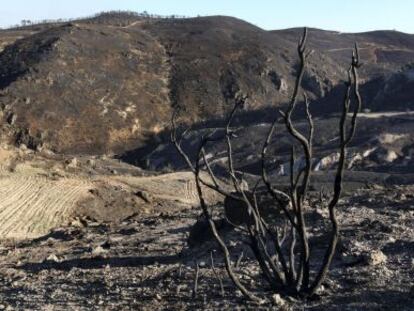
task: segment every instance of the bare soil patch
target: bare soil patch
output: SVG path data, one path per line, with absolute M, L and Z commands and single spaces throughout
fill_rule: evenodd
M 111 310 L 128 309 L 151 310 L 175 310 L 257 308 L 246 303 L 234 289 L 226 276 L 221 255 L 213 241 L 208 240 L 190 248 L 187 243 L 188 235 L 199 213 L 199 209 L 179 209 L 171 204 L 164 209 L 152 214 L 129 218 L 119 223 L 94 221 L 86 219 L 84 223 L 57 229 L 40 238 L 11 243 L 2 242 L 0 256 L 0 297 L 4 308 L 23 309 L 84 310 Z M 413 310 L 413 286 L 414 224 L 412 187 L 395 187 L 387 189 L 382 187 L 358 191 L 342 200 L 338 210 L 343 237 L 329 277 L 316 299 L 305 301 L 282 298 L 287 310 L 378 310 Z M 235 255 L 232 259 L 236 262 L 241 251 L 245 251 L 237 272 L 244 271 L 242 281 L 254 287 L 248 276 L 258 274 L 246 246 L 239 241 L 232 241 L 231 248 Z M 325 242 L 316 235 L 312 238 L 313 254 L 317 257 Z M 322 209 L 318 211 L 308 211 L 309 218 L 323 223 L 326 212 Z M 214 257 L 216 273 L 223 279 L 224 296 L 216 275 L 211 268 L 210 259 L 211 251 Z M 197 293 L 194 294 L 195 261 L 200 267 Z M 272 298 L 261 308 L 279 310 Z M 222 231 L 228 240 L 234 239 L 231 231 Z M 375 257 L 381 253 L 384 257 Z

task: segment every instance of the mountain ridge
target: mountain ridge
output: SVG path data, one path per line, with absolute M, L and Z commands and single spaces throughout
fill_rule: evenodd
M 250 96 L 246 111 L 279 107 L 288 101 L 294 82 L 297 58 L 296 45 L 302 30 L 298 28 L 267 31 L 236 18 L 221 16 L 178 19 L 145 18 L 119 14 L 106 14 L 89 19 L 83 19 L 50 25 L 27 26 L 22 29 L 0 30 L 0 39 L 0 104 L 4 125 L 14 128 L 12 140 L 16 141 L 16 134 L 30 137 L 19 141 L 35 140 L 56 152 L 73 153 L 121 153 L 143 144 L 147 138 L 167 128 L 173 107 L 180 105 L 186 109 L 185 122 L 192 124 L 223 116 L 229 110 L 236 97 L 242 94 Z M 384 92 L 385 83 L 401 83 L 410 85 L 410 80 L 400 73 L 414 60 L 414 36 L 392 31 L 349 34 L 310 28 L 308 44 L 315 52 L 310 59 L 303 84 L 304 89 L 315 103 L 316 114 L 333 111 L 332 104 L 341 90 L 354 41 L 359 42 L 361 56 L 365 64 L 361 70 L 362 91 L 368 110 L 393 110 L 388 93 Z M 402 87 L 404 101 L 411 96 L 410 87 Z M 409 102 L 394 105 L 398 110 L 411 108 Z M 385 94 L 377 97 L 379 91 Z

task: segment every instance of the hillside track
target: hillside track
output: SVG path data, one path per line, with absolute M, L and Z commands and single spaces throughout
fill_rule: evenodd
M 195 184 L 194 175 L 190 172 L 176 172 L 178 173 L 161 174 L 163 175 L 144 177 L 118 176 L 114 179 L 131 187 L 138 188 L 147 191 L 157 198 L 162 199 L 176 201 L 186 204 L 193 205 L 197 205 L 199 202 Z

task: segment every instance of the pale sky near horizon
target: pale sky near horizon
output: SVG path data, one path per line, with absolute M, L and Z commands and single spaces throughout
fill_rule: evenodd
M 71 18 L 88 16 L 102 11 L 115 10 L 127 10 L 139 12 L 146 11 L 153 14 L 168 15 L 175 14 L 188 16 L 207 15 L 227 15 L 237 17 L 252 23 L 264 29 L 279 29 L 305 26 L 345 32 L 358 32 L 374 30 L 396 30 L 414 34 L 414 0 L 408 0 L 257 0 L 253 1 L 233 0 L 205 0 L 201 1 L 179 0 L 68 0 L 64 1 L 54 0 L 18 0 L 8 1 L 2 0 L 4 4 L 0 5 L 0 27 L 6 27 L 17 24 L 24 19 L 35 21 L 46 19 Z

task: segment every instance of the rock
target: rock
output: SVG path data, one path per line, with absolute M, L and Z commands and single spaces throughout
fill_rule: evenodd
M 375 138 L 381 145 L 386 144 L 391 144 L 399 140 L 407 137 L 407 135 L 405 134 L 398 134 L 384 133 Z
M 272 70 L 271 69 L 268 73 L 268 75 L 271 81 L 275 86 L 278 91 L 282 93 L 286 93 L 288 90 L 288 85 L 285 79 L 279 75 L 276 71 Z
M 317 289 L 316 294 L 319 295 L 324 294 L 322 293 L 326 290 L 324 285 L 322 285 Z
M 407 196 L 403 193 L 398 193 L 395 195 L 395 199 L 398 201 L 405 201 L 407 200 Z
M 87 165 L 89 165 L 91 167 L 95 168 L 96 166 L 96 161 L 93 159 L 88 159 L 87 161 Z
M 151 203 L 153 200 L 153 198 L 151 194 L 146 191 L 142 190 L 140 190 L 135 193 L 136 197 L 137 196 L 143 200 L 147 203 Z
M 397 240 L 393 237 L 391 235 L 388 239 L 388 243 L 395 243 L 396 241 Z M 414 258 L 413 260 L 413 267 L 414 265 Z
M 69 224 L 74 227 L 83 228 L 88 226 L 88 222 L 83 219 L 82 219 L 78 217 L 77 217 Z
M 46 155 L 50 156 L 55 154 L 53 151 L 47 148 L 43 148 L 45 147 L 43 146 L 40 151 L 45 155 Z
M 111 247 L 111 245 L 109 241 L 105 241 L 104 243 L 100 245 L 104 250 L 109 250 Z
M 377 162 L 382 163 L 386 162 L 387 163 L 391 163 L 395 161 L 395 160 L 399 158 L 399 155 L 393 150 L 388 149 L 384 147 L 381 147 L 371 154 L 369 158 Z
M 338 152 L 334 152 L 336 153 L 333 153 L 320 159 L 318 163 L 316 165 L 314 169 L 315 171 L 319 171 L 328 169 L 330 168 L 339 161 L 339 156 L 340 156 Z
M 365 262 L 369 265 L 371 266 L 375 266 L 379 265 L 384 264 L 386 263 L 387 259 L 386 255 L 380 250 L 374 250 L 364 255 Z
M 63 261 L 63 258 L 59 257 L 55 254 L 52 254 L 48 256 L 45 261 L 48 262 L 55 262 L 59 263 Z
M 11 125 L 14 125 L 17 119 L 17 115 L 13 113 L 10 113 L 7 117 L 6 122 Z
M 392 162 L 398 158 L 398 154 L 395 151 L 389 150 L 388 151 L 384 156 L 383 160 L 390 163 Z
M 98 256 L 104 254 L 108 252 L 108 250 L 103 248 L 101 245 L 99 246 L 98 246 L 92 249 L 92 255 Z
M 67 161 L 66 164 L 67 162 L 67 167 L 74 168 L 78 166 L 78 161 L 76 157 L 72 159 Z
M 274 304 L 275 305 L 279 307 L 282 307 L 286 305 L 286 301 L 282 298 L 280 294 L 275 294 L 273 295 L 272 296 L 272 300 Z
M 43 144 L 41 139 L 38 137 L 31 135 L 30 131 L 27 129 L 21 129 L 16 132 L 15 137 L 15 145 L 17 146 L 21 146 L 22 144 L 26 145 L 27 148 L 32 150 L 36 150 L 38 146 Z
M 22 151 L 26 151 L 29 149 L 27 147 L 23 142 L 19 147 L 20 150 Z

